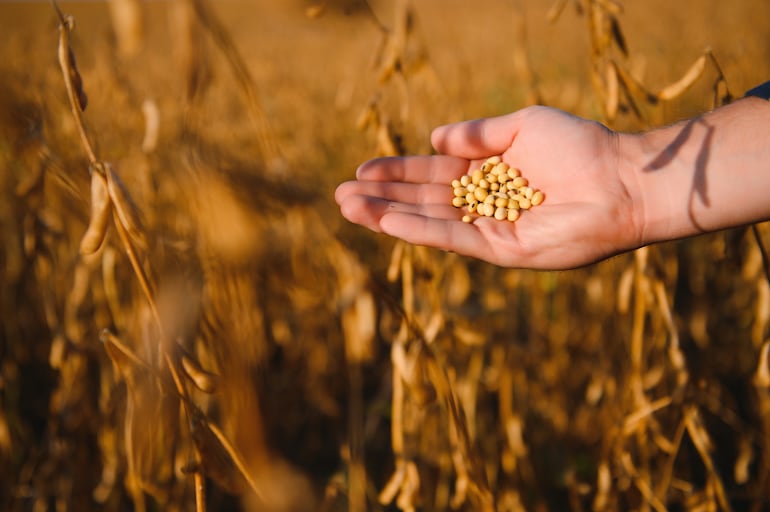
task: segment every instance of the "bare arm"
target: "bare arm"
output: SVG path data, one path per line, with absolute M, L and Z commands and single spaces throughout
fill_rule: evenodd
M 334 194 L 344 216 L 353 222 L 413 243 L 445 249 L 504 266 L 543 269 L 561 269 L 582 266 L 649 243 L 770 219 L 770 102 L 751 96 L 693 119 L 640 134 L 620 134 L 600 125 L 549 107 L 530 107 L 505 116 L 463 122 L 436 128 L 431 139 L 439 155 L 376 159 L 360 165 L 355 180 L 341 184 Z M 546 201 L 513 223 L 480 217 L 472 225 L 461 222 L 462 212 L 451 207 L 451 180 L 473 169 L 482 159 L 499 154 L 510 165 L 521 168 L 532 184 L 546 193 Z
M 640 223 L 643 227 L 640 241 L 644 244 L 683 237 L 764 220 L 770 218 L 770 102 L 754 97 L 748 97 L 716 110 L 677 124 L 638 135 L 620 134 L 619 139 L 621 173 L 632 191 L 632 201 L 639 205 Z

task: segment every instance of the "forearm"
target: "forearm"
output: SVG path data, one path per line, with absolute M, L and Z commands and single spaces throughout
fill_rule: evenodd
M 639 135 L 619 134 L 619 170 L 635 206 L 641 244 L 684 237 L 735 226 L 770 219 L 770 102 L 757 98 L 746 98 L 695 118 Z

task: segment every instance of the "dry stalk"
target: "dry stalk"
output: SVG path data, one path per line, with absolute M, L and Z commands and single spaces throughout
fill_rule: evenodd
M 193 472 L 197 512 L 205 511 L 205 492 L 202 451 L 208 448 L 196 432 L 211 432 L 229 458 L 234 462 L 238 471 L 248 481 L 255 494 L 260 494 L 240 455 L 219 429 L 208 422 L 189 396 L 185 377 L 195 384 L 200 384 L 201 375 L 195 365 L 190 364 L 191 358 L 177 350 L 177 345 L 167 339 L 155 299 L 156 293 L 151 272 L 146 271 L 142 256 L 147 250 L 146 237 L 135 206 L 117 173 L 110 164 L 99 159 L 87 133 L 82 112 L 87 104 L 82 82 L 69 41 L 74 22 L 72 16 L 64 16 L 55 0 L 51 0 L 59 18 L 59 62 L 76 126 L 89 161 L 89 171 L 91 175 L 93 208 L 91 222 L 81 245 L 84 254 L 98 250 L 106 237 L 109 225 L 106 219 L 111 217 L 119 238 L 144 295 L 156 326 L 164 361 L 170 373 L 177 396 L 186 411 L 194 444 L 194 459 L 198 467 Z M 106 333 L 103 337 L 108 352 L 115 362 L 116 349 L 131 362 L 145 368 L 152 367 L 137 357 L 113 335 Z M 133 431 L 133 415 L 129 399 L 126 415 L 127 433 Z M 132 449 L 130 443 L 131 435 L 127 434 L 130 475 L 136 475 L 131 459 Z M 136 506 L 143 508 L 143 498 L 135 492 Z

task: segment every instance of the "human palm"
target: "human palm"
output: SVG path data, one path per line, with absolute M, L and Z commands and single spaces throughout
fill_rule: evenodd
M 343 215 L 351 221 L 415 244 L 435 247 L 484 260 L 501 266 L 542 269 L 566 269 L 588 264 L 636 246 L 641 238 L 631 195 L 619 172 L 617 136 L 604 126 L 546 107 L 531 107 L 506 116 L 464 122 L 437 128 L 432 135 L 432 142 L 440 155 L 380 158 L 364 163 L 357 171 L 357 180 L 340 184 L 335 195 Z M 451 206 L 452 190 L 450 182 L 480 165 L 487 158 L 495 155 L 522 171 L 532 185 L 546 193 L 543 204 L 523 213 L 516 222 L 500 221 L 481 216 L 469 224 L 461 221 L 463 212 Z

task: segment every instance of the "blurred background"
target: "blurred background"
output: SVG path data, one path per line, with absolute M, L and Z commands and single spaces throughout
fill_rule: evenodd
M 651 247 L 564 273 L 505 269 L 434 250 L 409 246 L 343 221 L 332 199 L 335 185 L 353 177 L 358 163 L 378 155 L 428 153 L 430 128 L 447 122 L 507 113 L 533 103 L 549 104 L 624 130 L 642 130 L 711 109 L 770 79 L 769 3 L 765 1 L 464 0 L 329 1 L 205 0 L 60 2 L 62 18 L 48 1 L 0 1 L 0 227 L 0 310 L 0 508 L 11 511 L 168 510 L 530 510 L 766 510 L 770 505 L 770 372 L 767 338 L 770 298 L 765 253 L 767 225 L 758 225 Z

